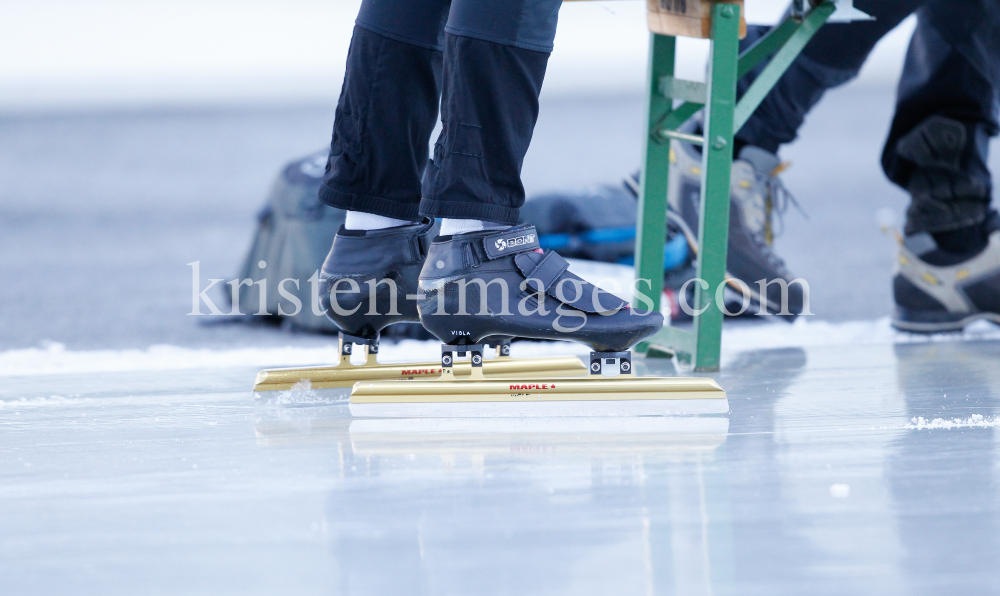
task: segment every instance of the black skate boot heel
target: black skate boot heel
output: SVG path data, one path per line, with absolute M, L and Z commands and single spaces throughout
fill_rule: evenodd
M 433 225 L 433 220 L 426 218 L 421 223 L 377 230 L 348 230 L 341 228 L 320 271 L 320 303 L 326 314 L 343 332 L 351 336 L 369 340 L 377 337 L 381 330 L 394 323 L 419 321 L 419 317 L 414 299 L 418 288 L 418 277 L 430 244 L 429 233 Z
M 326 314 L 341 330 L 338 339 L 339 362 L 335 366 L 266 370 L 258 373 L 253 392 L 256 397 L 265 397 L 272 391 L 284 391 L 299 389 L 322 393 L 331 389 L 335 395 L 360 380 L 383 379 L 407 379 L 439 375 L 439 367 L 433 362 L 382 366 L 377 360 L 380 331 L 394 323 L 419 321 L 414 300 L 418 284 L 418 276 L 430 243 L 429 234 L 435 222 L 427 217 L 422 222 L 385 229 L 365 231 L 340 229 L 320 272 L 319 302 Z M 365 349 L 365 363 L 358 365 L 350 363 L 356 345 Z

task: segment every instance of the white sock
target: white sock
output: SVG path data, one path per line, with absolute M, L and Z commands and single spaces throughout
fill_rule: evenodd
M 351 230 L 375 230 L 401 226 L 413 223 L 412 221 L 392 218 L 369 213 L 348 210 L 346 214 L 345 228 Z
M 486 230 L 503 229 L 511 226 L 486 221 L 471 219 L 457 219 L 443 218 L 439 234 L 443 236 L 447 236 Z

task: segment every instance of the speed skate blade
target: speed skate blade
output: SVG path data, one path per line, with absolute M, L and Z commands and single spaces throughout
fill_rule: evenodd
M 386 381 L 360 382 L 355 385 L 350 398 L 350 412 L 354 417 L 460 417 L 464 418 L 487 417 L 620 416 L 668 415 L 722 413 L 729 411 L 726 393 L 712 378 L 669 378 L 643 377 L 623 379 L 617 378 L 589 377 L 580 379 L 555 379 L 544 382 L 516 380 L 452 380 Z
M 369 363 L 362 365 L 345 365 L 264 370 L 258 373 L 253 391 L 255 395 L 270 391 L 288 391 L 298 384 L 308 384 L 310 390 L 350 388 L 357 382 L 372 381 L 407 380 L 438 377 L 442 372 L 440 362 L 426 362 L 414 364 L 400 363 L 393 364 Z M 483 371 L 486 376 L 551 377 L 570 377 L 587 375 L 588 369 L 577 356 L 529 358 L 524 359 L 505 357 L 484 360 Z M 455 376 L 471 376 L 471 364 L 467 361 L 457 361 L 454 366 Z

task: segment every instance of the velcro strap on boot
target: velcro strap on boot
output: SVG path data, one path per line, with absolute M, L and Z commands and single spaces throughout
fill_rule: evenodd
M 534 259 L 528 254 L 520 254 L 515 257 L 515 261 L 525 278 L 537 282 L 531 284 L 536 290 L 545 292 L 555 285 L 556 281 L 568 270 L 569 266 L 568 262 L 558 254 L 552 251 L 540 256 L 540 260 Z M 538 283 L 542 287 L 537 287 Z
M 515 256 L 515 263 L 528 282 L 528 286 L 534 288 L 536 292 L 541 291 L 562 303 L 584 312 L 595 314 L 615 312 L 628 306 L 624 300 L 591 284 L 568 270 L 569 264 L 558 253 L 550 252 L 543 255 L 535 252 L 526 252 Z
M 491 260 L 540 249 L 537 231 L 532 225 L 513 228 L 500 233 L 487 236 L 483 239 L 483 246 L 487 257 Z

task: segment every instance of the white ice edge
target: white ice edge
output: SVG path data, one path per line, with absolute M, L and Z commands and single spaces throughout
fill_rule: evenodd
M 63 344 L 49 342 L 45 347 L 9 350 L 0 352 L 0 377 L 90 373 L 232 368 L 272 368 L 328 365 L 339 360 L 336 339 L 326 347 L 298 347 L 292 346 L 222 349 L 192 348 L 169 345 L 154 345 L 146 349 L 68 351 Z M 387 363 L 398 362 L 436 362 L 440 357 L 440 343 L 435 341 L 404 340 L 397 342 L 386 340 L 380 346 L 379 361 Z M 589 354 L 589 349 L 582 345 L 569 342 L 519 342 L 513 349 L 513 356 L 520 357 L 580 355 Z
M 250 367 L 267 368 L 318 365 L 335 362 L 337 358 L 335 342 L 326 347 L 271 347 L 220 349 L 195 348 L 167 345 L 155 345 L 145 349 L 68 351 L 62 344 L 51 343 L 44 347 L 0 351 L 0 377 L 66 374 Z M 800 317 L 793 325 L 781 321 L 760 325 L 728 325 L 723 334 L 723 351 L 731 355 L 742 351 L 789 347 L 848 346 L 976 340 L 1000 340 L 1000 328 L 984 321 L 973 323 L 962 333 L 919 335 L 899 332 L 891 328 L 889 319 L 834 323 Z M 379 359 L 384 362 L 405 362 L 436 361 L 439 356 L 439 343 L 432 341 L 403 340 L 399 342 L 386 341 L 382 344 Z M 569 342 L 517 342 L 513 347 L 514 357 L 574 355 L 581 356 L 590 353 L 586 346 Z

